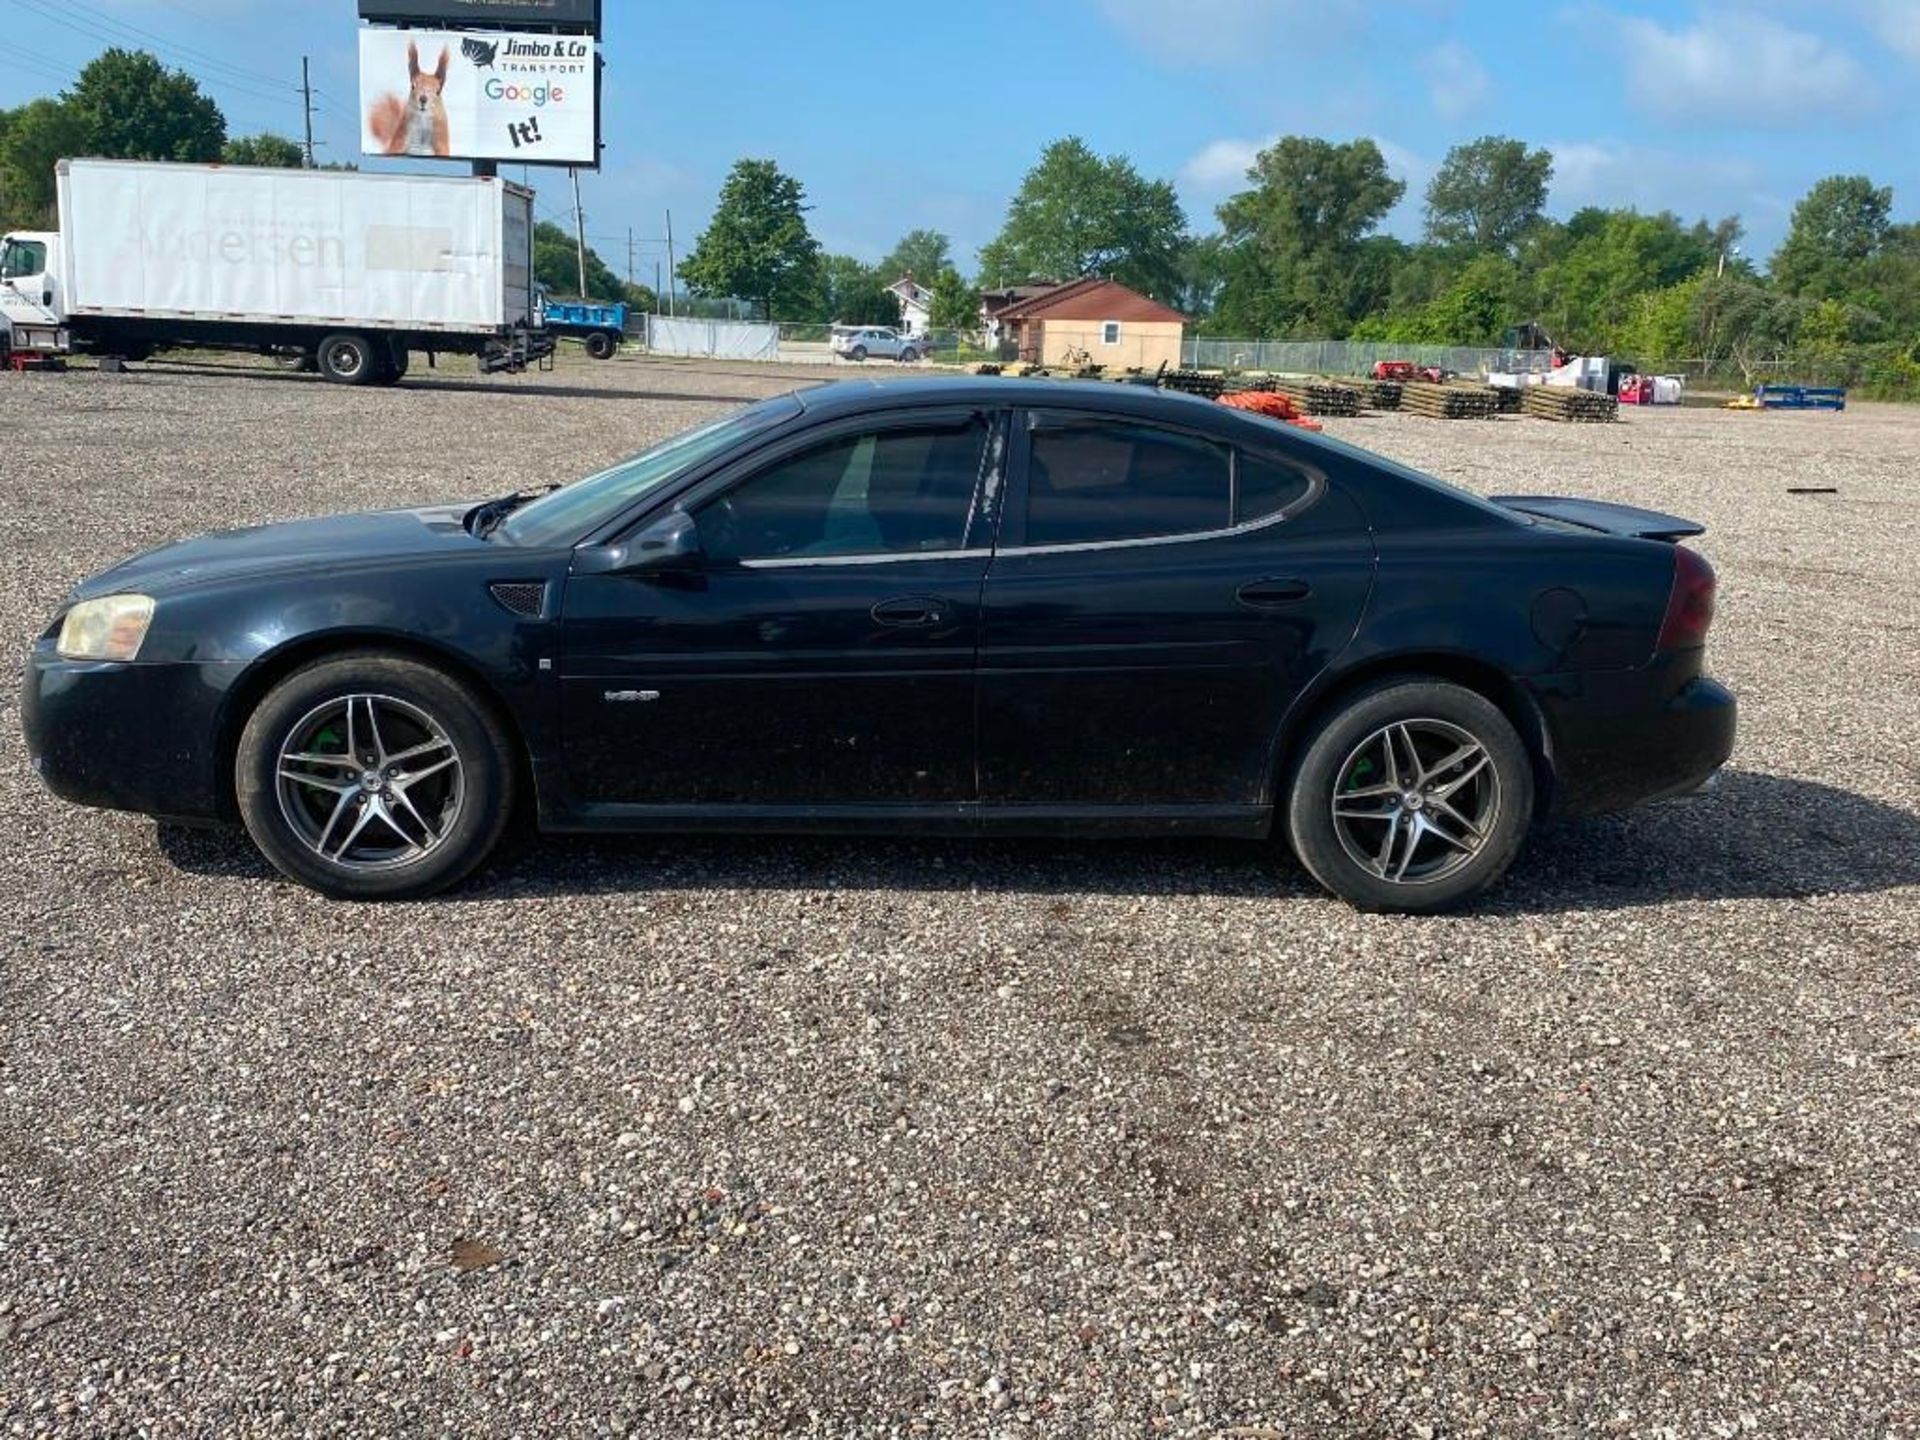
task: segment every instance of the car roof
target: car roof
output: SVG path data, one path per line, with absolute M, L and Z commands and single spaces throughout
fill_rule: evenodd
M 911 377 L 895 379 L 849 379 L 793 391 L 805 411 L 818 419 L 905 407 L 963 405 L 987 407 L 1016 405 L 1099 409 L 1186 424 L 1207 423 L 1227 427 L 1243 414 L 1193 395 L 1146 386 L 1087 381 L 960 375 Z

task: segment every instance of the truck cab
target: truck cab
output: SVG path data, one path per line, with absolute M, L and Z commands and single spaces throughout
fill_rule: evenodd
M 64 315 L 64 287 L 60 273 L 59 234 L 51 232 L 17 231 L 0 238 L 0 361 L 10 353 L 61 354 L 69 347 Z

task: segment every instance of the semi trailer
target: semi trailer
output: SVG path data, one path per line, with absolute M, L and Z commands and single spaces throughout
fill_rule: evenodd
M 554 342 L 544 326 L 532 268 L 533 193 L 501 179 L 73 159 L 57 166 L 58 230 L 9 232 L 0 243 L 0 356 L 78 352 L 142 360 L 161 350 L 196 347 L 259 351 L 346 385 L 396 383 L 415 355 L 472 354 L 483 372 L 518 371 L 552 354 Z

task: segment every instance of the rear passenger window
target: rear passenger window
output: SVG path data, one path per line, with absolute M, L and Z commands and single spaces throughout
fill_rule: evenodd
M 1235 510 L 1235 524 L 1244 524 L 1273 515 L 1298 501 L 1308 493 L 1312 482 L 1306 472 L 1289 463 L 1244 451 L 1239 453 Z
M 1226 448 L 1196 437 L 1127 422 L 1040 416 L 1032 432 L 1028 477 L 1027 544 L 1038 546 L 1165 536 L 1224 529 L 1231 524 L 1231 466 Z

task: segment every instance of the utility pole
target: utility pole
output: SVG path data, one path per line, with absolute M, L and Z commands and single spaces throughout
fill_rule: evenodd
M 316 165 L 313 135 L 313 95 L 310 79 L 310 66 L 309 57 L 302 55 L 302 90 L 304 99 L 305 129 L 304 164 L 306 169 L 315 169 Z
M 666 239 L 668 254 L 668 282 L 671 288 L 668 293 L 669 316 L 674 315 L 674 292 L 677 288 L 676 273 L 677 269 L 674 253 L 671 213 L 669 208 L 666 212 Z
M 660 300 L 663 293 L 661 286 L 661 269 L 660 262 L 656 260 L 655 265 L 656 279 L 654 313 L 659 314 Z
M 584 235 L 584 214 L 581 204 L 578 166 L 569 166 L 573 187 L 579 281 L 579 294 L 582 299 L 588 299 L 586 249 Z
M 630 225 L 628 229 L 627 247 L 628 251 L 627 282 L 631 289 L 635 284 L 635 272 L 636 268 L 635 249 L 635 239 L 632 227 Z

